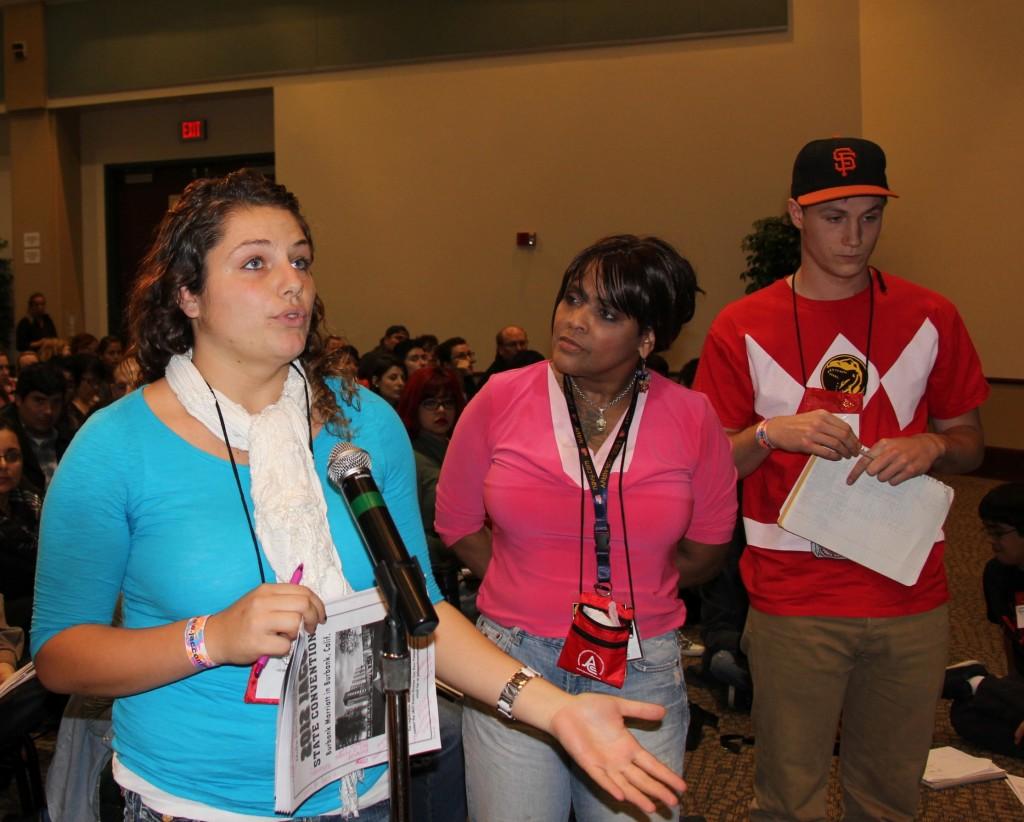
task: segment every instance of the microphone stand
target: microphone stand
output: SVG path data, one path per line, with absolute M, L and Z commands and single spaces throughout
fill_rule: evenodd
M 402 613 L 401 596 L 395 578 L 395 572 L 422 576 L 422 571 L 414 558 L 399 563 L 375 562 L 374 572 L 377 584 L 383 596 L 387 613 L 382 658 L 382 679 L 386 702 L 386 721 L 389 753 L 390 811 L 390 822 L 411 822 L 411 785 L 408 722 L 408 703 L 411 678 L 411 659 L 408 646 L 408 628 Z
M 408 704 L 411 681 L 411 659 L 408 646 L 408 632 L 420 637 L 432 634 L 438 623 L 438 617 L 427 595 L 424 573 L 416 559 L 409 556 L 369 471 L 369 454 L 347 443 L 340 443 L 332 450 L 328 470 L 330 480 L 339 486 L 373 566 L 375 579 L 387 611 L 381 667 L 383 690 L 385 694 L 390 776 L 390 822 L 410 822 L 411 817 L 408 721 Z

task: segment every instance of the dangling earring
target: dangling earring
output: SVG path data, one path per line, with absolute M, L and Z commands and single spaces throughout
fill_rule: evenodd
M 641 393 L 645 393 L 648 391 L 650 382 L 650 373 L 647 368 L 646 363 L 646 357 L 642 357 L 640 364 L 637 369 L 635 378 L 637 382 L 638 391 Z

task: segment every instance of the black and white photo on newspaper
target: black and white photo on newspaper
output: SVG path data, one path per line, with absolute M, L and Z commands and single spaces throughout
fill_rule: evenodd
M 327 620 L 313 635 L 301 630 L 290 655 L 278 712 L 275 776 L 275 799 L 277 813 L 290 813 L 318 789 L 357 770 L 388 761 L 388 751 L 381 663 L 386 613 L 376 587 L 326 604 Z M 434 648 L 429 639 L 409 638 L 411 669 L 408 714 L 410 755 L 440 748 L 440 742 L 434 674 Z

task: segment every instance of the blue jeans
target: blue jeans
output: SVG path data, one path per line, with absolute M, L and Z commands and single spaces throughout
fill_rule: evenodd
M 571 804 L 577 819 L 587 822 L 649 818 L 633 806 L 616 802 L 588 778 L 551 737 L 519 723 L 500 719 L 493 707 L 467 702 L 462 720 L 470 820 L 478 822 L 566 822 Z M 630 662 L 622 690 L 563 670 L 556 665 L 564 640 L 533 636 L 518 628 L 505 628 L 482 616 L 477 628 L 505 652 L 542 673 L 545 678 L 571 694 L 602 693 L 663 705 L 667 712 L 661 723 L 635 723 L 630 728 L 643 746 L 681 776 L 689 711 L 676 630 L 643 641 L 644 658 Z M 678 820 L 678 809 L 659 808 L 653 819 Z
M 195 822 L 186 818 L 180 817 L 173 817 L 154 811 L 143 803 L 139 795 L 130 791 L 125 791 L 124 796 L 125 801 L 124 822 Z M 390 822 L 390 803 L 386 800 L 360 811 L 358 822 Z M 340 815 L 322 815 L 313 817 L 296 818 L 296 822 L 341 822 L 345 818 Z
M 442 749 L 412 757 L 411 764 L 411 798 L 410 817 L 415 822 L 465 822 L 467 813 L 462 734 L 462 705 L 438 691 L 437 698 L 441 743 Z

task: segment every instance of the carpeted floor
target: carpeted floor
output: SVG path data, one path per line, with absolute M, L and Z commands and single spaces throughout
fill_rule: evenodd
M 951 591 L 951 662 L 967 658 L 980 658 L 993 673 L 1005 674 L 1005 660 L 997 628 L 986 622 L 980 584 L 981 570 L 991 551 L 982 534 L 976 517 L 977 501 L 996 482 L 972 477 L 947 478 L 956 491 L 956 499 L 946 527 L 947 541 L 946 559 Z M 690 682 L 690 700 L 718 714 L 721 726 L 717 729 L 706 728 L 699 750 L 687 755 L 686 776 L 690 787 L 685 801 L 686 813 L 703 815 L 709 822 L 729 822 L 745 819 L 750 796 L 755 748 L 745 745 L 738 754 L 724 750 L 719 743 L 719 733 L 748 735 L 752 732 L 749 715 L 723 707 L 717 694 Z M 919 819 L 928 822 L 1024 820 L 1024 809 L 1003 780 L 938 791 L 922 787 Z M 941 701 L 936 712 L 935 746 L 951 744 L 972 754 L 989 755 L 959 739 L 948 722 L 948 703 Z M 13 784 L 0 793 L 0 819 L 19 810 Z M 1024 761 L 992 755 L 995 762 L 1013 774 L 1024 775 Z M 40 757 L 46 765 L 52 753 L 53 733 L 39 739 Z M 834 776 L 830 801 L 830 818 L 839 819 L 842 813 Z M 687 660 L 689 667 L 698 664 L 698 660 Z M 696 628 L 686 631 L 696 638 Z
M 982 660 L 992 673 L 1006 674 L 1005 658 L 998 629 L 986 621 L 980 578 L 982 570 L 992 551 L 983 535 L 976 514 L 978 501 L 997 482 L 973 477 L 943 478 L 957 491 L 954 505 L 946 526 L 947 543 L 946 562 L 950 582 L 951 662 L 973 657 Z M 685 773 L 689 786 L 685 812 L 702 815 L 710 822 L 728 822 L 745 819 L 751 792 L 755 747 L 744 746 L 739 754 L 727 751 L 719 744 L 719 734 L 752 734 L 749 714 L 733 711 L 721 703 L 721 695 L 699 686 L 688 677 L 690 700 L 719 715 L 719 729 L 705 728 L 700 748 L 688 755 Z M 1003 780 L 937 791 L 922 786 L 918 819 L 930 822 L 1024 820 L 1024 808 Z M 953 730 L 948 719 L 948 702 L 940 701 L 936 714 L 934 746 L 952 745 L 972 754 L 987 756 L 1012 774 L 1024 775 L 1024 760 L 995 756 L 962 741 Z M 840 799 L 835 776 L 838 759 L 834 760 L 830 797 L 830 819 L 841 819 Z M 696 666 L 700 660 L 691 660 L 687 665 Z

